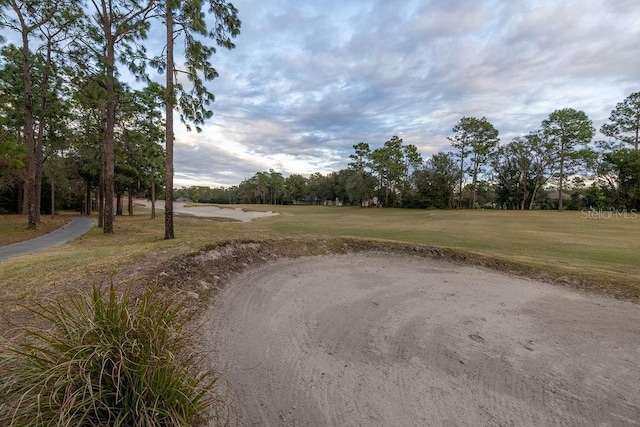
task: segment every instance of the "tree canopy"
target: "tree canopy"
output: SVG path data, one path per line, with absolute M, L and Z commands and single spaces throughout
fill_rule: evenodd
M 107 234 L 113 232 L 113 217 L 123 213 L 123 198 L 128 198 L 130 214 L 134 195 L 155 199 L 157 185 L 166 198 L 165 238 L 174 238 L 171 202 L 175 196 L 220 203 L 316 203 L 364 206 L 429 208 L 496 207 L 512 209 L 602 207 L 637 209 L 638 179 L 637 157 L 640 129 L 640 92 L 632 93 L 612 109 L 609 119 L 599 130 L 609 141 L 593 141 L 595 128 L 585 112 L 571 108 L 556 109 L 532 132 L 501 143 L 499 130 L 484 116 L 465 116 L 452 124 L 449 148 L 423 157 L 418 148 L 433 145 L 434 141 L 406 141 L 398 135 L 381 136 L 379 141 L 355 142 L 343 169 L 327 173 L 287 174 L 273 169 L 261 171 L 230 188 L 198 187 L 173 191 L 173 112 L 187 128 L 199 131 L 212 114 L 213 94 L 206 83 L 219 75 L 212 60 L 218 49 L 232 49 L 241 27 L 237 9 L 226 0 L 112 0 L 92 0 L 84 6 L 71 0 L 46 2 L 7 0 L 0 2 L 0 26 L 15 44 L 5 44 L 0 51 L 0 167 L 0 210 L 28 214 L 29 227 L 37 225 L 41 213 L 68 206 L 90 214 L 97 206 L 99 223 Z M 153 52 L 145 40 L 154 24 L 165 31 L 166 43 Z M 163 85 L 152 81 L 146 73 L 152 68 L 165 74 Z M 41 202 L 48 191 L 50 203 Z

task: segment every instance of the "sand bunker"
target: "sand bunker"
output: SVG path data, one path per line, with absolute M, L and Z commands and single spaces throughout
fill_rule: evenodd
M 209 313 L 209 333 L 218 367 L 230 381 L 242 413 L 241 425 L 385 426 L 468 425 L 640 425 L 640 306 L 480 269 L 430 259 L 383 255 L 343 255 L 284 260 L 249 270 L 230 283 Z
M 173 206 L 175 214 L 176 213 L 191 215 L 199 217 L 219 217 L 236 219 L 243 222 L 249 222 L 257 218 L 279 215 L 279 213 L 270 211 L 265 212 L 257 211 L 245 211 L 240 208 L 222 208 L 212 205 L 188 205 L 184 203 L 174 201 Z M 156 202 L 156 208 L 160 209 L 164 209 L 164 200 L 160 200 Z M 148 201 L 142 200 L 141 203 L 150 208 L 152 204 Z

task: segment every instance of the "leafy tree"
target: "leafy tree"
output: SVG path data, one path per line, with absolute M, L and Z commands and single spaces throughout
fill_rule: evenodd
M 472 194 L 471 207 L 475 208 L 477 196 L 477 190 L 478 176 L 481 171 L 482 166 L 486 164 L 488 158 L 492 151 L 497 145 L 499 141 L 498 135 L 498 131 L 484 116 L 480 119 L 473 117 L 464 117 L 453 127 L 454 136 L 449 137 L 453 147 L 459 150 L 460 168 L 461 175 L 459 181 L 460 193 L 462 188 L 462 184 L 464 180 L 465 160 L 467 156 L 471 155 L 471 163 L 468 169 L 472 178 Z
M 336 172 L 331 172 L 325 176 L 321 175 L 318 184 L 318 194 L 320 203 L 325 204 L 333 204 L 336 198 L 336 185 L 338 181 Z
M 472 164 L 471 166 L 473 195 L 472 196 L 472 207 L 475 208 L 477 200 L 478 188 L 478 175 L 481 171 L 481 167 L 485 164 L 492 151 L 497 145 L 499 141 L 497 129 L 483 117 L 475 123 L 471 130 L 471 138 L 470 143 Z
M 525 142 L 520 138 L 516 138 L 507 145 L 499 147 L 492 157 L 492 167 L 496 176 L 498 189 L 497 196 L 497 202 L 502 206 L 506 205 L 510 209 L 516 208 L 523 209 L 529 197 L 531 174 L 531 159 Z
M 343 169 L 336 172 L 331 173 L 327 176 L 326 185 L 327 183 L 326 192 L 326 199 L 331 201 L 331 204 L 348 203 L 349 198 L 346 189 L 346 184 L 350 171 Z
M 633 146 L 637 152 L 640 140 L 640 92 L 636 92 L 631 94 L 623 101 L 617 104 L 615 109 L 613 109 L 609 118 L 610 123 L 604 124 L 601 128 L 601 132 L 605 135 Z
M 268 173 L 268 178 L 267 183 L 269 203 L 272 204 L 278 204 L 278 201 L 282 202 L 286 188 L 285 183 L 286 183 L 285 179 L 281 173 L 274 170 L 270 169 Z
M 475 119 L 470 117 L 462 117 L 458 123 L 452 128 L 454 135 L 446 138 L 451 142 L 452 147 L 456 150 L 455 154 L 458 164 L 458 196 L 457 207 L 462 209 L 462 197 L 463 185 L 465 180 L 466 160 L 470 153 L 469 145 L 471 136 L 469 130 Z
M 384 146 L 373 151 L 370 156 L 372 168 L 378 177 L 380 188 L 384 188 L 384 192 L 385 206 L 389 206 L 389 197 L 392 196 L 392 205 L 395 206 L 397 197 L 397 193 L 408 185 L 408 178 L 412 172 L 420 166 L 422 159 L 415 146 L 411 144 L 404 145 L 402 138 L 394 136 L 383 144 Z
M 82 12 L 77 2 L 66 0 L 57 0 L 45 2 L 30 0 L 26 1 L 8 0 L 1 6 L 8 6 L 11 10 L 12 14 L 0 13 L 0 28 L 8 28 L 20 34 L 21 41 L 19 49 L 20 53 L 21 83 L 23 99 L 21 103 L 24 115 L 24 138 L 27 148 L 27 208 L 29 228 L 35 228 L 40 221 L 40 188 L 42 177 L 43 149 L 43 139 L 47 121 L 45 117 L 49 101 L 56 98 L 50 96 L 50 82 L 54 69 L 54 62 L 61 62 L 59 58 L 55 58 L 55 52 L 61 51 L 60 45 L 70 37 L 70 33 Z M 34 48 L 42 50 L 38 55 L 39 64 L 35 64 Z
M 414 176 L 414 180 L 416 187 L 416 191 L 420 199 L 419 206 L 427 208 L 431 207 L 443 209 L 453 207 L 454 191 L 455 186 L 459 177 L 458 166 L 455 159 L 452 154 L 440 152 L 434 155 L 426 161 L 422 168 L 415 171 Z
M 557 172 L 558 166 L 558 158 L 554 143 L 547 140 L 542 132 L 536 131 L 522 137 L 517 137 L 510 143 L 497 149 L 491 157 L 491 164 L 496 181 L 496 201 L 501 205 L 513 209 L 532 209 L 539 197 L 540 191 Z
M 166 28 L 166 54 L 164 59 L 158 58 L 153 62 L 160 68 L 166 70 L 166 93 L 165 97 L 166 117 L 166 138 L 165 229 L 165 239 L 171 239 L 175 237 L 173 222 L 173 151 L 174 133 L 173 112 L 176 106 L 176 97 L 182 123 L 194 123 L 198 132 L 201 124 L 213 114 L 209 107 L 214 98 L 213 94 L 205 86 L 204 82 L 216 78 L 218 73 L 208 60 L 216 52 L 216 48 L 207 44 L 198 37 L 213 41 L 217 46 L 232 50 L 235 46 L 231 40 L 239 34 L 241 25 L 236 8 L 225 0 L 165 0 L 164 20 Z M 184 41 L 184 53 L 186 69 L 180 71 L 175 67 L 174 54 L 174 40 L 181 35 Z M 187 77 L 190 87 L 186 88 L 182 83 L 176 83 L 176 75 L 179 72 Z M 207 3 L 209 14 L 202 9 Z M 208 27 L 208 17 L 213 23 L 212 27 Z
M 370 172 L 362 170 L 357 170 L 349 168 L 343 174 L 344 184 L 344 188 L 347 197 L 352 204 L 356 204 L 361 207 L 365 205 L 367 201 L 371 200 L 375 192 L 375 188 L 377 181 L 376 177 Z
M 121 130 L 118 134 L 116 150 L 117 156 L 116 166 L 117 170 L 116 181 L 119 185 L 118 195 L 128 193 L 128 207 L 129 215 L 133 215 L 133 196 L 135 192 L 145 191 L 149 190 L 154 191 L 151 187 L 156 181 L 158 174 L 162 174 L 164 167 L 164 153 L 159 145 L 162 141 L 164 134 L 161 109 L 163 98 L 163 89 L 158 85 L 153 83 L 143 90 L 135 91 L 124 88 L 120 97 L 117 118 L 118 126 Z
M 26 148 L 23 144 L 18 144 L 8 139 L 0 138 L 0 193 L 2 193 L 13 188 L 20 179 L 22 174 L 24 173 L 26 154 Z
M 91 0 L 90 4 L 93 14 L 88 31 L 93 43 L 85 42 L 85 48 L 92 53 L 97 60 L 99 80 L 105 91 L 105 122 L 103 138 L 103 155 L 104 197 L 105 201 L 103 231 L 108 234 L 114 233 L 113 223 L 114 219 L 113 207 L 115 176 L 115 137 L 117 93 L 118 88 L 116 64 L 118 59 L 128 65 L 132 71 L 138 72 L 142 70 L 146 52 L 145 48 L 137 43 L 140 39 L 146 39 L 151 23 L 151 19 L 155 16 L 157 4 L 155 0 Z
M 321 173 L 317 172 L 310 175 L 307 186 L 308 192 L 313 204 L 321 204 L 322 198 L 321 196 L 323 184 L 325 180 L 325 178 Z
M 285 186 L 288 197 L 294 204 L 298 204 L 307 194 L 307 180 L 304 176 L 297 174 L 293 174 L 285 179 Z
M 601 187 L 595 183 L 594 183 L 585 190 L 583 196 L 583 203 L 586 208 L 602 208 L 606 207 L 607 200 L 606 199 L 605 193 Z
M 377 180 L 373 175 L 371 171 L 372 163 L 370 146 L 367 143 L 361 142 L 354 145 L 354 153 L 348 157 L 352 160 L 349 164 L 349 172 L 346 176 L 345 188 L 348 198 L 352 201 L 357 201 L 359 206 L 363 206 L 365 201 L 372 198 L 374 193 Z
M 617 208 L 632 209 L 640 210 L 640 150 L 620 149 L 606 154 L 605 153 L 604 160 L 608 167 L 609 174 L 608 178 L 610 199 L 610 203 Z
M 547 119 L 542 122 L 542 133 L 553 146 L 558 159 L 559 168 L 558 175 L 558 183 L 559 199 L 558 210 L 563 210 L 563 187 L 565 176 L 573 171 L 574 167 L 584 159 L 584 152 L 578 150 L 579 147 L 588 144 L 594 136 L 594 130 L 592 123 L 584 112 L 569 108 L 554 111 Z
M 531 133 L 525 137 L 524 141 L 528 148 L 530 153 L 532 162 L 531 164 L 533 175 L 533 184 L 530 197 L 529 209 L 533 209 L 540 191 L 552 177 L 556 175 L 559 167 L 559 159 L 555 150 L 554 142 L 546 137 L 543 131 L 530 132 Z
M 72 158 L 72 162 L 75 166 L 77 177 L 82 183 L 84 188 L 80 191 L 83 195 L 83 200 L 80 211 L 88 215 L 92 213 L 93 206 L 93 199 L 94 189 L 98 189 L 98 201 L 99 207 L 98 226 L 104 226 L 104 203 L 103 180 L 104 176 L 103 153 L 103 146 L 106 116 L 106 94 L 103 86 L 93 78 L 81 75 L 75 77 L 77 87 L 71 100 L 71 110 L 76 130 L 68 156 Z
M 364 171 L 371 168 L 371 150 L 369 144 L 361 142 L 353 145 L 354 153 L 348 156 L 352 160 L 349 164 L 349 168 L 358 171 Z

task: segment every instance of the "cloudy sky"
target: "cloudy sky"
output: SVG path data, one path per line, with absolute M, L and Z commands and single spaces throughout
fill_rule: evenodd
M 178 131 L 175 151 L 176 185 L 231 186 L 259 172 L 273 169 L 286 175 L 296 174 L 326 173 L 346 167 L 354 144 L 363 141 L 375 149 L 396 134 L 417 147 L 424 158 L 450 148 L 446 138 L 462 116 L 486 117 L 498 129 L 503 143 L 538 128 L 542 120 L 556 109 L 569 107 L 585 111 L 597 128 L 606 122 L 612 109 L 632 92 L 640 91 L 640 9 L 636 0 L 358 0 L 233 0 L 243 24 L 234 51 L 219 50 L 213 61 L 220 75 L 210 86 L 215 94 L 214 115 L 201 134 Z

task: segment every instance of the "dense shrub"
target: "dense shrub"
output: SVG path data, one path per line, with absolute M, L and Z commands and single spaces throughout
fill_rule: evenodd
M 24 328 L 20 337 L 11 341 L 0 356 L 0 426 L 188 426 L 207 422 L 206 417 L 218 417 L 221 424 L 227 424 L 226 403 L 217 390 L 218 375 L 210 370 L 203 372 L 198 367 L 204 360 L 193 351 L 193 333 L 186 328 L 189 319 L 183 304 L 174 298 L 161 297 L 149 290 L 137 299 L 128 293 L 118 296 L 111 286 L 106 294 L 95 287 L 91 294 L 39 306 L 31 311 L 47 322 L 48 328 Z

